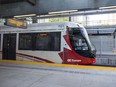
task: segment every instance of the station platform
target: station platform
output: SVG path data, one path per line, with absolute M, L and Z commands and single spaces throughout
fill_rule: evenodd
M 18 61 L 6 60 L 0 60 L 0 87 L 116 87 L 116 67 L 107 67 L 95 66 L 81 65 L 77 65 L 59 64 L 44 63 L 36 62 Z

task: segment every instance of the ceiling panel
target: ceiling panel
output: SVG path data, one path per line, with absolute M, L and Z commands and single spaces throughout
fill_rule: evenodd
M 22 1 L 26 1 L 24 0 L 0 0 L 0 4 L 5 4 L 18 2 Z

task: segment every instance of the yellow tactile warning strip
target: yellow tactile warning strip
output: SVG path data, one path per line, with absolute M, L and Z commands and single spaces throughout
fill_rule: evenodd
M 42 65 L 55 66 L 65 67 L 76 68 L 83 68 L 88 69 L 86 68 L 91 69 L 105 70 L 116 70 L 116 67 L 110 67 L 96 66 L 92 66 L 86 65 L 88 66 L 84 65 L 78 65 L 64 64 L 59 64 L 49 63 L 35 62 L 31 61 L 33 62 L 27 61 L 13 60 L 0 60 L 0 62 L 4 62 L 13 63 L 28 64 L 38 64 Z

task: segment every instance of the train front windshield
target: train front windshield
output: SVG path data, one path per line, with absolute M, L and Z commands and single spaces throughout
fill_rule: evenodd
M 84 27 L 80 26 L 76 28 L 69 28 L 69 31 L 70 39 L 73 49 L 79 54 L 86 57 L 94 58 L 96 53 L 96 51 L 94 47 L 91 43 L 89 39 L 89 37 L 87 33 L 87 32 Z

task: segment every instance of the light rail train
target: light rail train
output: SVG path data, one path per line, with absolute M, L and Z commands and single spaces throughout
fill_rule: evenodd
M 21 60 L 34 61 L 38 61 L 52 63 L 74 64 L 90 64 L 95 63 L 96 59 L 95 60 L 96 54 L 96 50 L 90 41 L 86 29 L 81 25 L 76 23 L 70 22 L 54 22 L 50 23 L 39 23 L 29 24 L 27 29 L 16 28 L 12 27 L 4 26 L 0 26 L 0 35 L 1 53 L 1 59 L 12 60 Z

